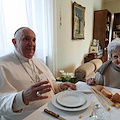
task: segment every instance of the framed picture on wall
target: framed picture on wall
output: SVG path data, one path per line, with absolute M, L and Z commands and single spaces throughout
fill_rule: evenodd
M 84 39 L 84 34 L 85 20 L 85 7 L 83 7 L 75 2 L 74 2 L 72 6 L 72 39 L 76 40 L 77 39 Z

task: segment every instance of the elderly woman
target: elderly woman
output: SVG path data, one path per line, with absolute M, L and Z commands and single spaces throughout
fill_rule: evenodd
M 94 78 L 91 78 L 87 80 L 86 81 L 87 84 L 92 85 L 96 84 L 103 85 L 116 88 L 120 88 L 120 38 L 117 38 L 113 40 L 108 46 L 108 54 L 110 58 L 111 59 L 106 62 L 98 69 Z

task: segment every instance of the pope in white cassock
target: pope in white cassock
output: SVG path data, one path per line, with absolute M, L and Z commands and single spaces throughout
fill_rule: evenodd
M 33 57 L 36 47 L 36 36 L 34 32 L 29 28 L 25 27 L 21 27 L 15 32 L 14 37 L 12 41 L 14 45 L 15 49 L 12 53 L 7 55 L 0 58 L 0 115 L 0 119 L 3 120 L 21 120 L 49 101 L 50 101 L 54 94 L 61 91 L 66 89 L 69 87 L 74 90 L 76 90 L 76 85 L 73 84 L 69 82 L 61 83 L 62 82 L 57 82 L 47 66 L 44 64 L 38 59 Z

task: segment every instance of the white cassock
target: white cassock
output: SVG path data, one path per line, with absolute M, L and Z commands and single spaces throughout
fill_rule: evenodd
M 60 86 L 60 82 L 56 82 L 55 78 L 54 77 L 47 66 L 44 64 L 38 59 L 33 57 L 32 59 L 28 59 L 24 57 L 18 52 L 15 50 L 14 52 L 6 56 L 0 58 L 0 112 L 1 120 L 21 120 L 33 112 L 41 106 L 50 101 L 54 94 L 60 91 L 61 91 Z M 48 80 L 50 83 L 52 87 L 52 89 L 50 92 L 42 94 L 44 95 L 48 95 L 49 96 L 48 99 L 40 100 L 33 102 L 31 102 L 27 107 L 23 102 L 22 95 L 22 91 L 27 88 L 31 86 L 34 83 L 32 82 L 36 82 L 34 74 L 37 74 L 41 80 Z M 34 67 L 34 71 L 32 69 L 32 67 Z M 37 69 L 38 66 L 39 69 Z M 32 76 L 33 80 L 31 78 Z M 34 62 L 34 66 L 33 64 Z M 36 65 L 37 67 L 35 67 Z M 26 71 L 27 69 L 27 73 Z M 36 73 L 32 73 L 34 72 Z M 15 111 L 17 112 L 14 112 Z

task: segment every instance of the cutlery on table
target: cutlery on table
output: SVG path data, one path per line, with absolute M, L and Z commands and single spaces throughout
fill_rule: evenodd
M 59 119 L 60 120 L 67 120 L 63 118 L 60 116 L 60 115 L 53 112 L 47 109 L 44 109 L 44 113 L 45 112 Z

